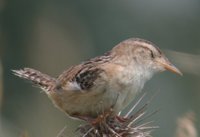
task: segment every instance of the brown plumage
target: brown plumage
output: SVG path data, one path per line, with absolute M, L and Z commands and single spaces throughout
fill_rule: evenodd
M 23 69 L 19 70 L 14 70 L 15 75 L 31 81 L 38 86 L 43 89 L 58 108 L 63 111 L 67 114 L 73 117 L 82 118 L 86 116 L 89 117 L 97 117 L 101 113 L 110 109 L 111 106 L 113 106 L 113 113 L 116 114 L 129 104 L 133 99 L 137 93 L 141 91 L 146 81 L 150 79 L 155 73 L 166 70 L 166 69 L 172 71 L 176 73 L 181 74 L 181 73 L 176 67 L 172 65 L 160 50 L 152 43 L 142 39 L 131 38 L 120 43 L 112 49 L 112 50 L 101 56 L 91 59 L 80 64 L 72 67 L 65 71 L 57 78 L 53 78 L 36 70 L 28 68 Z

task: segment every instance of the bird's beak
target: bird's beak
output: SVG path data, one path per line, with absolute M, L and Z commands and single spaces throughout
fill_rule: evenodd
M 164 59 L 160 59 L 156 61 L 161 65 L 167 70 L 180 75 L 182 76 L 183 75 L 181 71 L 176 67 L 166 58 Z

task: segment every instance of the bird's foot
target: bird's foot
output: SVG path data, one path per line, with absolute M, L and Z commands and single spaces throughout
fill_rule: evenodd
M 72 117 L 85 121 L 89 123 L 94 126 L 96 126 L 106 121 L 108 117 L 112 115 L 113 111 L 113 109 L 111 108 L 107 111 L 103 112 L 103 113 L 98 115 L 96 118 L 89 116 L 77 115 L 73 115 Z
M 98 125 L 106 121 L 106 119 L 112 115 L 113 111 L 113 110 L 111 107 L 109 110 L 104 112 L 97 117 L 98 118 L 93 119 L 90 123 L 94 126 Z

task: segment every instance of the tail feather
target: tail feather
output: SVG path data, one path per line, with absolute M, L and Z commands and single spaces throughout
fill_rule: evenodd
M 41 73 L 41 72 L 34 69 L 28 68 L 23 68 L 25 69 L 16 70 L 12 70 L 14 74 L 15 75 L 21 78 L 23 78 L 32 82 L 37 86 L 39 87 L 45 91 L 51 91 L 54 87 L 56 83 L 56 79 L 53 78 L 46 74 Z

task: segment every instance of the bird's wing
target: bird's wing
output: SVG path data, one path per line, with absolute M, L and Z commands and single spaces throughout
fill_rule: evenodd
M 61 87 L 62 88 L 66 90 L 77 91 L 87 91 L 94 86 L 95 82 L 96 79 L 100 77 L 100 75 L 103 71 L 103 70 L 97 67 L 85 65 L 80 65 L 73 67 L 62 73 L 58 79 L 59 84 Z
M 106 54 L 92 59 L 82 63 L 82 64 L 75 66 L 74 66 L 70 68 L 66 71 L 61 74 L 58 78 L 59 85 L 58 83 L 58 85 L 59 87 L 65 89 L 63 90 L 80 91 L 87 91 L 95 85 L 95 81 L 100 78 L 100 80 L 103 72 L 104 74 L 104 70 L 100 67 L 104 64 L 110 61 L 110 57 L 108 53 Z

